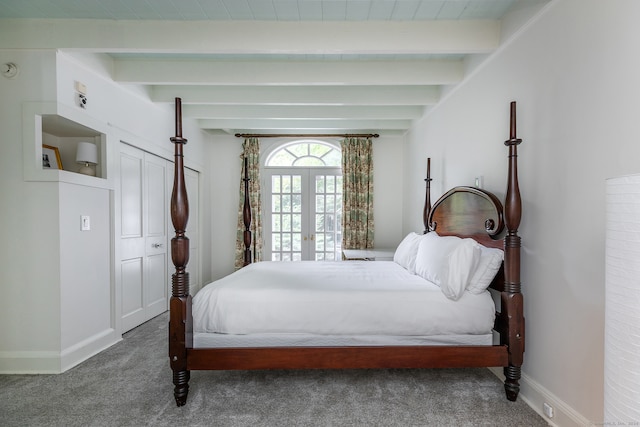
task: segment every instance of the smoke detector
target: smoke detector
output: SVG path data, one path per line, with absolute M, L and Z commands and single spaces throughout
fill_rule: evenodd
M 17 65 L 13 63 L 6 63 L 3 65 L 2 72 L 3 76 L 10 79 L 16 77 L 19 71 Z

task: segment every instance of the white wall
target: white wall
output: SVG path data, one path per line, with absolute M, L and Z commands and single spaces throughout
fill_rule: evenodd
M 435 177 L 438 192 L 455 185 L 470 185 L 474 176 L 483 175 L 486 188 L 503 196 L 505 188 L 507 148 L 501 143 L 508 138 L 508 103 L 514 99 L 518 104 L 518 136 L 525 140 L 519 149 L 520 179 L 524 211 L 520 233 L 523 239 L 522 279 L 527 327 L 522 397 L 540 412 L 543 399 L 556 405 L 555 421 L 559 426 L 603 421 L 604 249 L 605 178 L 639 172 L 640 145 L 635 138 L 640 87 L 640 56 L 636 55 L 640 31 L 636 21 L 640 15 L 640 1 L 556 0 L 509 44 L 503 48 L 413 129 L 407 139 L 409 168 L 405 219 L 416 208 L 410 199 L 420 193 L 423 157 L 434 156 Z M 410 228 L 415 222 L 411 219 L 405 227 Z
M 0 95 L 4 101 L 0 107 L 0 126 L 3 130 L 3 154 L 0 158 L 0 188 L 4 202 L 0 204 L 0 211 L 6 244 L 0 246 L 0 281 L 4 298 L 0 299 L 0 321 L 16 328 L 3 328 L 0 343 L 0 372 L 60 372 L 118 340 L 117 310 L 118 294 L 113 267 L 119 249 L 112 239 L 116 219 L 114 203 L 118 171 L 115 153 L 120 140 L 130 140 L 143 149 L 171 159 L 174 150 L 169 138 L 175 134 L 173 105 L 154 105 L 144 93 L 115 84 L 110 77 L 110 60 L 103 56 L 65 54 L 51 50 L 1 50 L 0 61 L 16 63 L 21 71 L 14 79 L 0 78 Z M 62 112 L 70 119 L 106 134 L 103 164 L 106 180 L 98 180 L 64 171 L 29 171 L 39 163 L 37 158 L 22 160 L 23 152 L 29 154 L 38 143 L 34 111 L 40 108 Z M 206 145 L 210 137 L 198 128 L 193 121 L 184 120 L 184 134 L 189 140 L 185 162 L 192 168 L 206 172 Z M 89 109 L 83 110 L 76 105 L 75 80 L 88 85 Z M 80 215 L 91 215 L 92 231 L 79 233 Z M 210 238 L 204 238 L 201 249 L 203 256 L 210 256 Z M 203 215 L 208 213 L 208 201 L 202 201 Z M 210 278 L 210 272 L 204 271 L 203 278 Z
M 0 301 L 0 322 L 5 325 L 19 325 L 19 328 L 2 327 L 0 345 L 0 369 L 15 363 L 15 358 L 29 356 L 36 364 L 47 359 L 49 350 L 55 351 L 60 349 L 60 334 L 57 322 L 39 322 L 25 306 L 36 305 L 40 308 L 40 316 L 47 319 L 60 318 L 59 293 L 47 285 L 51 279 L 59 276 L 59 261 L 56 245 L 58 233 L 58 213 L 45 210 L 43 206 L 57 206 L 58 188 L 52 183 L 37 185 L 23 181 L 22 160 L 22 101 L 55 101 L 55 53 L 38 51 L 0 51 L 0 63 L 13 62 L 21 65 L 19 75 L 13 79 L 0 78 L 0 127 L 3 133 L 2 150 L 0 158 L 0 192 L 3 198 L 0 209 L 5 244 L 0 245 L 0 285 L 3 295 Z M 48 365 L 47 369 L 56 369 Z
M 71 349 L 78 344 L 91 339 L 97 335 L 108 333 L 113 328 L 112 315 L 111 250 L 111 246 L 106 243 L 111 241 L 111 219 L 109 190 L 64 183 L 59 188 L 60 196 L 59 201 L 60 223 L 59 227 L 60 239 L 60 306 L 61 347 L 63 351 Z M 90 231 L 81 231 L 80 215 L 90 216 Z
M 147 94 L 141 92 L 139 88 L 115 83 L 112 78 L 113 61 L 107 55 L 83 54 L 76 52 L 58 52 L 57 57 L 57 99 L 59 103 L 66 105 L 78 112 L 101 122 L 111 128 L 110 133 L 120 139 L 135 139 L 140 148 L 166 158 L 173 158 L 173 145 L 170 141 L 170 137 L 175 135 L 174 104 L 158 104 L 151 102 Z M 211 137 L 199 129 L 194 120 L 184 119 L 183 124 L 183 136 L 188 140 L 189 150 L 185 150 L 185 161 L 195 169 L 202 169 L 204 165 L 205 142 Z M 77 93 L 74 86 L 76 81 L 83 83 L 87 89 L 88 104 L 85 110 L 77 108 Z
M 211 215 L 206 218 L 210 219 L 212 247 L 211 262 L 212 280 L 218 279 L 234 271 L 234 266 L 238 211 L 241 166 L 242 140 L 231 135 L 214 135 L 211 147 L 211 164 L 209 185 L 211 190 Z
M 404 236 L 402 218 L 403 211 L 402 196 L 404 155 L 403 150 L 404 146 L 402 137 L 381 136 L 373 141 L 374 199 L 374 223 L 375 227 L 374 246 L 378 248 L 384 248 L 395 249 Z

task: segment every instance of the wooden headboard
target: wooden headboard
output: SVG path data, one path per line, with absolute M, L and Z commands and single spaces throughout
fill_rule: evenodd
M 472 238 L 484 246 L 491 247 L 503 248 L 503 239 L 505 230 L 503 205 L 494 194 L 479 188 L 460 186 L 450 190 L 437 200 L 429 211 L 425 228 L 426 232 L 435 231 L 441 236 L 453 235 L 465 238 Z
M 452 189 L 443 195 L 432 206 L 425 206 L 425 232 L 436 232 L 442 236 L 457 236 L 463 238 L 470 238 L 487 247 L 504 249 L 505 244 L 504 239 L 506 232 L 506 228 L 504 220 L 504 209 L 502 203 L 493 193 L 475 187 L 459 186 Z M 490 287 L 500 292 L 504 291 L 504 265 L 492 281 Z M 497 313 L 498 319 L 501 313 Z

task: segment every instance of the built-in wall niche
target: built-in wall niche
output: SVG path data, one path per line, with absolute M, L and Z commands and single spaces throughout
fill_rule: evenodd
M 59 169 L 74 173 L 81 173 L 81 168 L 85 168 L 82 172 L 95 173 L 95 177 L 105 178 L 103 156 L 103 150 L 106 139 L 105 134 L 58 115 L 41 115 L 42 129 L 41 133 L 42 137 L 43 154 L 42 169 Z M 76 160 L 84 160 L 90 163 L 81 163 Z M 94 145 L 95 149 L 90 145 Z

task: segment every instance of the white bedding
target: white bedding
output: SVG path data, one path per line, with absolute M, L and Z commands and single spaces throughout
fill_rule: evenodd
M 194 332 L 198 335 L 211 334 L 253 334 L 257 336 L 267 334 L 302 334 L 328 336 L 422 336 L 491 335 L 495 313 L 493 300 L 487 291 L 477 295 L 466 292 L 457 302 L 446 298 L 439 287 L 411 273 L 392 261 L 303 262 L 261 262 L 250 265 L 204 287 L 193 299 Z

